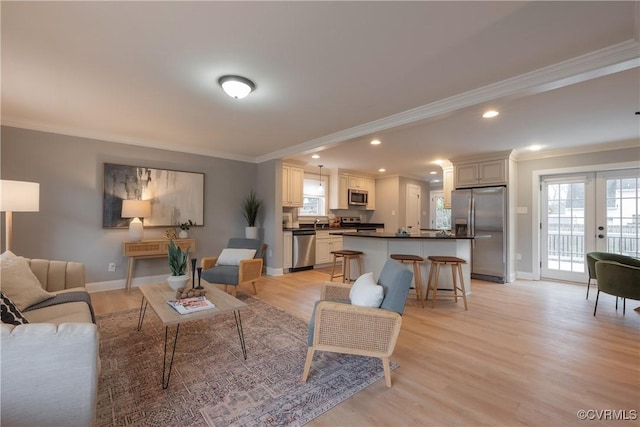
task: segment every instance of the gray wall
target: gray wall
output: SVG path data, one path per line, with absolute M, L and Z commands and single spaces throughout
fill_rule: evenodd
M 124 279 L 126 275 L 127 260 L 122 254 L 122 242 L 129 237 L 126 229 L 102 229 L 103 163 L 113 163 L 205 173 L 205 226 L 190 229 L 190 236 L 196 239 L 197 257 L 218 255 L 230 237 L 243 237 L 245 224 L 240 207 L 242 200 L 251 188 L 256 188 L 259 167 L 255 164 L 196 155 L 8 127 L 1 127 L 1 179 L 32 181 L 40 183 L 40 211 L 36 213 L 13 213 L 13 252 L 26 257 L 78 261 L 86 264 L 88 283 Z M 160 275 L 169 272 L 165 259 L 151 259 L 138 262 L 134 276 Z M 145 229 L 145 238 L 160 238 L 165 228 Z M 108 262 L 117 262 L 117 272 L 107 272 Z M 267 185 L 259 185 L 258 194 L 266 193 L 272 199 Z M 261 169 L 262 182 L 272 178 L 269 173 Z M 4 231 L 3 227 L 2 249 L 4 252 Z M 269 216 L 267 220 L 271 223 L 274 219 Z
M 570 174 L 572 168 L 586 168 L 596 171 L 609 168 L 611 164 L 634 162 L 636 167 L 640 167 L 640 143 L 638 148 L 623 149 L 580 154 L 575 154 L 550 158 L 531 160 L 518 160 L 517 177 L 517 194 L 516 207 L 526 207 L 528 212 L 524 214 L 517 214 L 516 227 L 517 233 L 516 252 L 522 254 L 522 259 L 518 261 L 517 272 L 533 273 L 533 256 L 534 247 L 538 247 L 533 234 L 534 220 L 538 217 L 533 210 L 533 203 L 534 197 L 540 197 L 532 192 L 534 185 L 534 172 L 549 170 L 563 170 Z
M 430 194 L 429 183 L 405 177 L 393 176 L 395 177 L 381 178 L 376 179 L 376 209 L 371 218 L 371 222 L 377 222 L 384 223 L 386 232 L 396 232 L 399 227 L 406 227 L 406 190 L 407 184 L 412 184 L 420 186 L 421 190 L 421 211 L 426 211 L 426 215 L 420 215 L 421 228 L 429 228 L 429 206 Z

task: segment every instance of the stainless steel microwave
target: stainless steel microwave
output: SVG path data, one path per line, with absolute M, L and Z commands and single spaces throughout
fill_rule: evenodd
M 348 205 L 365 206 L 368 204 L 368 193 L 366 190 L 350 189 L 348 191 Z

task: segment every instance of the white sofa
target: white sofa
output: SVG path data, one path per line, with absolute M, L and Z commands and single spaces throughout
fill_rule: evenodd
M 92 426 L 95 422 L 99 365 L 99 340 L 97 327 L 92 321 L 92 313 L 86 302 L 69 302 L 29 311 L 25 310 L 23 314 L 30 323 L 16 326 L 2 323 L 0 347 L 0 399 L 1 403 L 0 414 L 2 426 Z M 84 265 L 80 263 L 40 260 L 28 260 L 33 272 L 44 289 L 55 294 L 85 289 Z

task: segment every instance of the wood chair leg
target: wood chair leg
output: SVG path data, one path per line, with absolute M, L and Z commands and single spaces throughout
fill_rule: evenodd
M 306 382 L 307 380 L 311 365 L 313 359 L 314 351 L 315 351 L 313 347 L 309 347 L 307 353 L 307 355 L 302 376 L 302 382 Z
M 391 372 L 390 368 L 389 359 L 388 357 L 381 357 L 384 371 L 385 381 L 386 387 L 390 388 L 391 386 Z
M 432 308 L 435 308 L 435 304 L 437 296 L 437 289 L 439 277 L 440 264 L 436 262 L 435 269 L 433 287 L 432 304 Z
M 428 280 L 425 298 L 425 301 L 428 300 L 429 294 L 430 290 L 431 292 L 433 276 L 434 272 L 434 268 L 433 263 L 430 264 Z
M 466 290 L 463 277 L 462 266 L 461 264 L 458 264 L 458 272 L 460 280 L 462 296 L 464 304 L 465 310 L 466 311 L 468 310 L 466 294 Z
M 344 284 L 346 279 L 346 283 L 350 283 L 351 277 L 350 268 L 351 260 L 348 256 L 344 256 L 343 259 L 343 279 L 342 281 Z
M 422 282 L 421 277 L 420 266 L 417 262 L 413 262 L 414 278 L 414 282 L 416 290 L 416 297 L 420 302 L 423 309 L 424 307 L 424 302 L 422 298 Z
M 458 297 L 458 290 L 456 264 L 450 264 L 452 276 L 453 291 L 455 304 L 456 303 L 457 305 Z
M 335 276 L 335 272 L 337 261 L 337 257 L 334 253 L 333 256 L 333 263 L 331 275 L 330 281 L 333 281 L 334 277 L 336 277 L 338 276 Z
M 254 291 L 254 295 L 257 295 L 257 290 L 255 281 L 250 283 L 252 283 L 252 286 Z
M 237 287 L 239 286 L 232 286 L 232 290 L 231 295 L 234 297 L 236 297 L 237 291 Z

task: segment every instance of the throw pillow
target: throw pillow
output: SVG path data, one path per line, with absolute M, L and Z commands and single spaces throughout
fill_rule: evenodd
M 2 324 L 3 323 L 14 325 L 19 325 L 29 323 L 27 319 L 24 317 L 20 311 L 9 298 L 4 295 L 4 293 L 0 292 L 0 311 Z
M 350 291 L 350 295 L 351 305 L 360 306 L 379 308 L 384 298 L 384 288 L 376 283 L 372 273 L 365 273 L 358 278 L 354 283 Z
M 10 260 L 0 259 L 1 266 L 0 271 L 0 287 L 5 295 L 10 298 L 19 310 L 23 310 L 30 306 L 55 296 L 55 294 L 46 291 L 42 287 L 39 281 L 30 268 L 26 260 L 22 257 L 18 257 Z
M 217 261 L 216 265 L 225 265 L 238 266 L 241 260 L 246 259 L 253 259 L 255 255 L 256 251 L 255 249 L 246 249 L 224 248 Z

